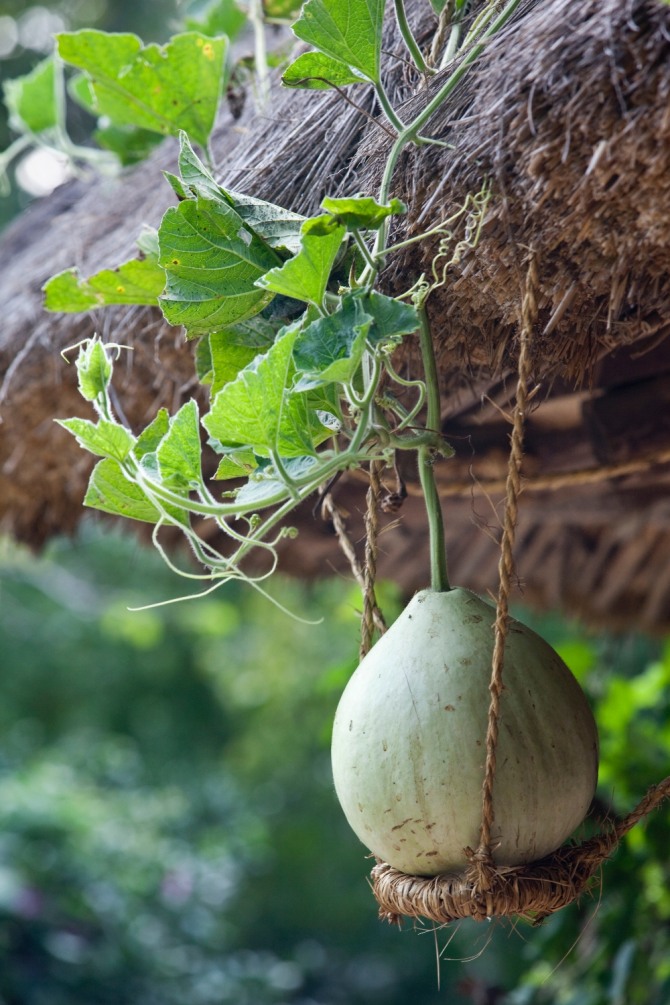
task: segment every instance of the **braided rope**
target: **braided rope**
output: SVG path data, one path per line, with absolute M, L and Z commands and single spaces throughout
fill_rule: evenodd
M 509 454 L 504 517 L 499 565 L 499 586 L 496 611 L 495 634 L 491 679 L 489 690 L 491 697 L 488 715 L 485 774 L 482 789 L 482 818 L 479 845 L 471 860 L 471 865 L 482 888 L 487 889 L 490 883 L 490 874 L 494 867 L 491 852 L 491 833 L 494 820 L 493 792 L 499 724 L 500 701 L 503 685 L 504 652 L 509 620 L 509 597 L 514 569 L 513 548 L 518 515 L 518 500 L 521 490 L 521 466 L 523 458 L 523 441 L 531 370 L 530 347 L 533 325 L 537 316 L 536 294 L 538 278 L 534 255 L 529 264 L 521 310 L 517 387 Z
M 383 617 L 378 607 L 375 590 L 377 562 L 379 521 L 379 502 L 381 490 L 381 463 L 371 460 L 369 471 L 369 485 L 366 498 L 365 530 L 366 535 L 363 593 L 363 610 L 359 656 L 362 660 L 371 648 L 374 629 L 381 619 L 382 626 L 380 630 L 385 632 L 386 628 Z
M 341 549 L 348 561 L 354 576 L 364 597 L 366 596 L 366 575 L 360 563 L 353 543 L 348 533 L 345 520 L 341 512 L 335 503 L 329 491 L 323 497 L 321 505 L 322 516 L 332 522 Z M 375 601 L 372 610 L 373 626 L 382 634 L 388 629 L 382 612 Z

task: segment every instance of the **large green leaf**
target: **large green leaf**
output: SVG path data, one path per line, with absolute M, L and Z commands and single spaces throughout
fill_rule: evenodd
M 223 189 L 215 180 L 193 149 L 186 134 L 182 133 L 180 139 L 179 178 L 166 171 L 166 177 L 180 199 L 200 197 L 221 202 L 233 208 L 244 222 L 273 248 L 285 249 L 294 254 L 300 247 L 300 231 L 304 217 L 271 203 L 233 191 Z
M 156 305 L 165 285 L 165 273 L 154 256 L 149 256 L 142 259 L 133 259 L 112 270 L 106 268 L 88 279 L 82 278 L 77 268 L 67 269 L 51 278 L 44 287 L 46 309 L 55 312 L 79 312 L 113 304 Z
M 373 320 L 371 315 L 366 313 L 359 298 L 348 294 L 343 300 L 342 307 L 332 315 L 316 320 L 300 333 L 294 345 L 294 360 L 297 370 L 302 376 L 299 385 L 302 390 L 333 382 L 349 382 L 353 377 L 363 354 L 368 333 Z
M 58 108 L 55 89 L 55 70 L 53 56 L 43 60 L 28 74 L 4 82 L 3 86 L 5 103 L 9 112 L 11 127 L 20 132 L 25 130 L 37 134 L 56 126 L 58 122 Z
M 260 312 L 272 299 L 273 293 L 255 285 L 257 280 L 280 261 L 276 253 L 243 222 L 238 214 L 225 202 L 211 199 L 199 198 L 185 200 L 165 213 L 159 231 L 159 263 L 166 271 L 166 287 L 159 303 L 169 323 L 185 326 L 189 336 L 205 333 L 242 321 Z
M 257 285 L 292 298 L 317 305 L 321 305 L 333 265 L 345 234 L 345 227 L 333 226 L 332 217 L 323 216 L 306 220 L 301 227 L 301 247 L 299 253 L 279 267 L 274 268 L 258 279 Z M 324 223 L 332 226 L 324 227 Z
M 223 36 L 214 39 L 196 31 L 176 35 L 163 47 L 154 44 L 144 45 L 134 34 L 111 34 L 91 29 L 74 32 L 56 35 L 59 55 L 66 62 L 86 72 L 89 76 L 97 114 L 108 117 L 115 125 L 136 126 L 166 135 L 176 135 L 183 129 L 203 146 L 207 144 L 214 122 L 225 81 L 228 40 Z
M 358 70 L 374 83 L 378 83 L 380 79 L 380 54 L 385 2 L 381 0 L 309 0 L 304 6 L 300 17 L 292 27 L 297 37 L 307 42 L 334 59 Z
M 314 410 L 309 407 L 304 394 L 292 394 L 289 390 L 294 374 L 292 351 L 298 330 L 297 326 L 287 329 L 266 354 L 258 357 L 216 395 L 209 413 L 203 420 L 203 424 L 212 437 L 225 447 L 250 447 L 257 455 L 266 457 L 276 451 L 283 457 L 294 457 L 312 454 L 316 443 L 330 434 L 319 421 Z
M 339 60 L 320 52 L 313 51 L 302 54 L 287 67 L 282 76 L 282 82 L 285 86 L 312 89 L 325 89 L 369 82 Z
M 92 473 L 83 505 L 112 514 L 154 524 L 158 522 L 162 514 L 137 485 L 126 478 L 118 462 L 108 457 L 98 463 Z M 166 505 L 165 510 L 174 521 L 188 526 L 188 516 L 185 511 Z

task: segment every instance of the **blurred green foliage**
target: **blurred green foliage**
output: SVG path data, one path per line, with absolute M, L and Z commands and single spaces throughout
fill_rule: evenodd
M 56 32 L 90 28 L 112 31 L 133 31 L 147 42 L 164 42 L 186 15 L 192 15 L 205 5 L 205 0 L 102 0 L 41 0 L 31 3 L 21 0 L 0 0 L 0 98 L 3 83 L 21 76 L 33 69 L 53 48 L 53 36 Z M 16 162 L 9 169 L 7 180 L 0 179 L 0 230 L 31 201 L 31 195 L 15 183 Z M 74 142 L 86 142 L 93 128 L 95 120 L 76 105 L 70 105 L 68 115 L 68 128 Z M 8 147 L 13 136 L 9 128 L 6 108 L 0 99 L 0 152 Z
M 666 811 L 635 830 L 603 872 L 602 888 L 539 927 L 465 924 L 434 933 L 432 928 L 395 930 L 379 923 L 366 880 L 370 863 L 343 818 L 332 791 L 328 746 L 333 710 L 356 660 L 359 597 L 349 583 L 338 579 L 311 586 L 280 582 L 281 601 L 313 625 L 288 618 L 255 592 L 233 587 L 202 600 L 133 612 L 128 607 L 169 599 L 176 584 L 159 557 L 128 536 L 87 523 L 77 541 L 56 541 L 38 558 L 7 544 L 0 562 L 0 649 L 3 673 L 0 709 L 0 1004 L 5 1005 L 226 1005 L 307 1005 L 433 1003 L 531 1005 L 665 1005 L 670 998 L 670 869 Z M 643 640 L 595 640 L 554 619 L 538 623 L 587 687 L 596 705 L 602 738 L 601 812 L 628 810 L 647 785 L 667 774 L 670 757 L 670 648 Z M 386 585 L 384 605 L 392 615 L 399 611 L 400 598 Z M 436 952 L 442 953 L 439 985 Z

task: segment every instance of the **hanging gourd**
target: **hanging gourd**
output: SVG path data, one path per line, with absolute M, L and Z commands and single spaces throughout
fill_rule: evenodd
M 332 760 L 336 792 L 352 829 L 377 856 L 404 873 L 425 875 L 462 870 L 468 865 L 465 849 L 477 847 L 481 822 L 480 793 L 486 756 L 487 713 L 496 610 L 469 591 L 456 589 L 447 592 L 421 591 L 357 668 L 339 703 L 333 731 Z M 517 621 L 509 623 L 494 792 L 496 862 L 509 867 L 537 860 L 559 847 L 583 821 L 593 798 L 597 781 L 598 749 L 596 726 L 584 694 L 565 664 L 545 641 Z
M 580 845 L 569 841 L 586 817 L 596 789 L 598 769 L 598 738 L 595 722 L 583 691 L 559 655 L 538 635 L 509 616 L 508 607 L 530 368 L 529 342 L 535 315 L 536 268 L 531 257 L 521 314 L 518 381 L 509 459 L 504 526 L 501 540 L 500 585 L 496 608 L 467 590 L 451 588 L 447 578 L 441 510 L 429 457 L 418 456 L 430 528 L 432 588 L 417 593 L 396 621 L 364 657 L 346 687 L 336 711 L 332 738 L 332 766 L 336 792 L 349 825 L 377 859 L 372 882 L 382 917 L 396 923 L 402 914 L 443 923 L 467 916 L 479 920 L 496 915 L 521 915 L 537 921 L 578 897 L 623 834 L 670 793 L 670 778 L 653 788 L 631 814 Z M 439 429 L 439 404 L 429 332 L 420 333 L 429 389 L 427 427 Z M 375 604 L 373 588 L 366 600 L 368 627 Z

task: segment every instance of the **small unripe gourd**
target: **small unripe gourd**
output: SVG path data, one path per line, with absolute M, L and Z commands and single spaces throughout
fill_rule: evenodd
M 374 646 L 350 679 L 337 709 L 332 739 L 332 763 L 336 792 L 352 829 L 375 855 L 406 874 L 429 875 L 462 870 L 467 863 L 465 849 L 478 846 L 481 817 L 495 612 L 489 604 L 465 589 L 442 592 L 419 592 L 385 635 Z M 556 652 L 534 632 L 511 618 L 506 641 L 493 798 L 495 817 L 492 834 L 493 856 L 497 865 L 516 865 L 535 861 L 558 848 L 584 819 L 596 787 L 598 763 L 598 739 L 594 719 L 580 686 Z

